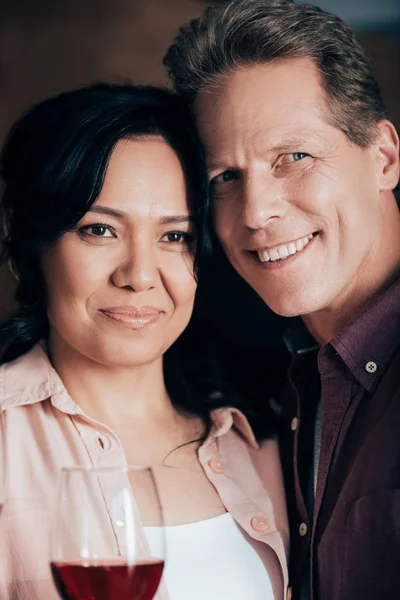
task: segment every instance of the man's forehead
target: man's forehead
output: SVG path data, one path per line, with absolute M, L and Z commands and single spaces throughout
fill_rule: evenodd
M 296 151 L 300 148 L 304 151 L 317 150 L 330 144 L 332 135 L 332 127 L 324 120 L 322 115 L 317 114 L 314 118 L 310 118 L 310 113 L 304 114 L 304 119 L 298 112 L 296 116 L 291 114 L 259 119 L 238 121 L 218 120 L 214 121 L 208 117 L 207 121 L 198 122 L 199 130 L 207 154 L 207 163 L 212 163 L 232 156 L 233 151 L 245 152 L 249 150 L 260 154 Z
M 246 110 L 250 105 L 267 100 L 279 99 L 279 106 L 284 99 L 286 103 L 302 103 L 313 98 L 320 101 L 323 95 L 322 77 L 315 63 L 310 58 L 295 58 L 293 59 L 282 59 L 265 63 L 244 65 L 224 75 L 218 75 L 200 90 L 195 100 L 195 112 L 204 117 L 205 109 L 231 111 L 235 113 L 241 110 Z
M 318 72 L 311 62 L 298 59 L 298 61 L 288 61 L 275 65 L 255 65 L 238 71 L 222 81 L 199 93 L 195 103 L 195 114 L 201 137 L 211 153 L 215 145 L 220 145 L 226 138 L 232 143 L 237 136 L 249 139 L 253 137 L 263 141 L 266 137 L 273 144 L 286 144 L 298 137 L 303 138 L 310 130 L 318 128 L 322 121 L 323 108 L 326 108 L 325 95 L 321 86 Z M 303 80 L 297 82 L 297 77 Z

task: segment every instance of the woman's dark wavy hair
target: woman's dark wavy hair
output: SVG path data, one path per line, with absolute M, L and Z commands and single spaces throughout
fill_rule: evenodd
M 206 262 L 211 248 L 206 220 L 208 212 L 208 184 L 200 145 L 185 102 L 171 91 L 147 86 L 98 84 L 62 94 L 34 106 L 16 122 L 9 134 L 1 154 L 0 165 L 5 187 L 1 205 L 6 233 L 1 260 L 8 262 L 18 281 L 15 297 L 20 308 L 0 329 L 1 363 L 13 360 L 29 350 L 35 343 L 48 336 L 45 284 L 40 263 L 41 250 L 56 241 L 79 221 L 95 201 L 101 191 L 111 153 L 119 140 L 153 135 L 162 137 L 178 154 L 186 179 L 189 209 L 197 224 L 198 240 L 195 256 L 195 274 L 197 278 L 202 264 Z M 173 400 L 180 409 L 200 415 L 209 423 L 209 413 L 212 408 L 238 402 L 233 390 L 229 389 L 216 359 L 212 338 L 204 336 L 204 328 L 198 312 L 184 333 L 167 352 L 164 358 L 166 384 Z

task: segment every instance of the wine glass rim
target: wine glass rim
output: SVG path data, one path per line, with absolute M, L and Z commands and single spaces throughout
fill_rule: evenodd
M 76 465 L 74 466 L 65 466 L 60 468 L 61 472 L 100 472 L 110 472 L 114 471 L 127 472 L 135 472 L 152 471 L 152 467 L 145 465 L 133 465 L 111 466 L 106 466 L 98 467 L 90 465 Z

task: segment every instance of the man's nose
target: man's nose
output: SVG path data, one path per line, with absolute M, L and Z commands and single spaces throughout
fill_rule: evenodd
M 133 244 L 126 252 L 120 263 L 114 271 L 112 277 L 113 282 L 117 287 L 130 289 L 137 292 L 146 291 L 154 287 L 158 276 L 158 271 L 156 257 L 156 250 L 149 244 Z
M 287 206 L 284 197 L 284 193 L 282 181 L 269 174 L 263 173 L 259 173 L 250 175 L 246 180 L 243 191 L 242 218 L 242 224 L 247 228 L 253 230 L 259 230 L 264 228 L 271 219 L 282 217 L 285 213 Z

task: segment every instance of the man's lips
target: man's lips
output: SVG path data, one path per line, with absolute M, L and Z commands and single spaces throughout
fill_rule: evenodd
M 261 262 L 273 262 L 286 259 L 302 251 L 313 239 L 317 234 L 316 232 L 307 234 L 288 243 L 275 245 L 272 247 L 256 249 L 258 257 Z
M 261 246 L 260 244 L 251 246 L 243 250 L 248 253 L 258 262 L 265 263 L 269 263 L 285 261 L 292 258 L 297 254 L 302 252 L 320 233 L 320 231 L 316 231 L 284 243 L 282 242 Z
M 313 246 L 316 238 L 320 235 L 321 231 L 317 231 L 312 234 L 309 234 L 286 244 L 275 245 L 273 246 L 248 249 L 244 252 L 260 267 L 265 270 L 279 270 L 294 263 L 301 256 L 307 251 L 309 247 Z

